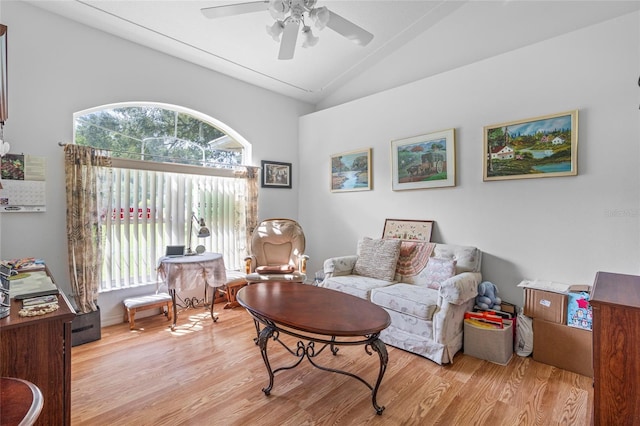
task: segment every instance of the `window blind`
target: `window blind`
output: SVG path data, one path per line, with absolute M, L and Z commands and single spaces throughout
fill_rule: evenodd
M 223 253 L 226 269 L 241 269 L 247 252 L 246 210 L 247 180 L 235 178 L 229 171 L 223 171 L 223 176 L 136 169 L 127 167 L 117 167 L 114 160 L 112 205 L 105 214 L 104 239 L 105 245 L 101 292 L 156 283 L 158 279 L 156 271 L 158 259 L 163 256 L 167 245 L 188 245 L 189 238 L 188 233 L 192 231 L 191 243 L 192 249 L 202 244 L 208 252 Z M 203 239 L 197 239 L 197 224 L 189 225 L 193 215 L 204 219 L 211 232 L 211 236 Z

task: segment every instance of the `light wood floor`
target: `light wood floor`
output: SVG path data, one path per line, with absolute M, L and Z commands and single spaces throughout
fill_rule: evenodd
M 127 324 L 102 328 L 102 339 L 72 348 L 72 425 L 361 425 L 588 425 L 592 408 L 593 392 L 591 379 L 514 355 L 508 366 L 501 366 L 458 353 L 452 365 L 440 366 L 426 359 L 388 346 L 389 364 L 378 395 L 378 403 L 387 407 L 381 416 L 376 415 L 371 403 L 371 392 L 360 382 L 349 377 L 314 369 L 306 360 L 295 369 L 277 373 L 270 397 L 260 390 L 268 384 L 268 376 L 258 348 L 252 340 L 255 335 L 253 321 L 243 309 L 224 310 L 216 305 L 221 318 L 215 324 L 203 308 L 190 309 L 180 313 L 176 330 L 171 332 L 167 319 L 160 315 L 136 320 L 137 330 L 130 331 Z M 372 382 L 377 375 L 378 355 L 367 356 L 362 347 L 341 347 L 337 357 L 323 352 L 320 359 L 327 365 L 348 370 Z M 278 345 L 269 345 L 270 362 L 275 369 L 293 358 Z

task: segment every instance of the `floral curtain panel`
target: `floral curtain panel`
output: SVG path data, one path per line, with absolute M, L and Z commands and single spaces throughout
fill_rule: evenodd
M 107 152 L 84 146 L 69 144 L 64 147 L 65 157 L 68 253 L 71 284 L 77 309 L 81 313 L 96 311 L 102 261 L 102 221 L 108 209 L 111 183 L 111 160 Z
M 246 248 L 250 247 L 251 241 L 251 236 L 258 223 L 258 174 L 259 168 L 255 167 L 248 167 L 241 173 L 241 177 L 247 179 L 247 193 L 245 202 L 246 214 Z

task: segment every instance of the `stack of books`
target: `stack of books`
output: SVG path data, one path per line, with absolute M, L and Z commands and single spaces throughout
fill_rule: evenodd
M 47 295 L 22 299 L 23 308 L 19 311 L 19 315 L 23 317 L 27 317 L 47 314 L 48 313 L 53 312 L 59 308 L 57 295 Z
M 501 316 L 497 315 L 493 312 L 487 311 L 481 312 L 466 312 L 464 317 L 464 321 L 468 323 L 482 328 L 499 329 L 504 328 L 503 319 Z
M 54 295 L 58 294 L 58 289 L 49 276 L 45 271 L 35 271 L 31 272 L 24 272 L 13 275 L 9 278 L 11 282 L 10 287 L 10 297 L 20 300 L 41 296 Z

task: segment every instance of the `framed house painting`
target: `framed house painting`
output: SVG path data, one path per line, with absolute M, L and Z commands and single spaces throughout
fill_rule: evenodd
M 331 155 L 331 192 L 339 192 L 356 191 L 371 190 L 371 148 Z
M 483 181 L 550 177 L 577 175 L 578 114 L 577 110 L 510 122 L 484 127 L 483 174 Z
M 262 178 L 262 187 L 267 188 L 291 188 L 292 170 L 292 165 L 289 163 L 261 160 Z
M 392 141 L 391 146 L 392 176 L 392 190 L 399 190 L 435 188 L 455 186 L 455 128 L 441 131 Z
M 432 235 L 433 221 L 427 220 L 416 220 L 394 219 L 386 219 L 383 231 L 383 238 L 389 238 L 407 240 L 415 240 L 430 241 Z

